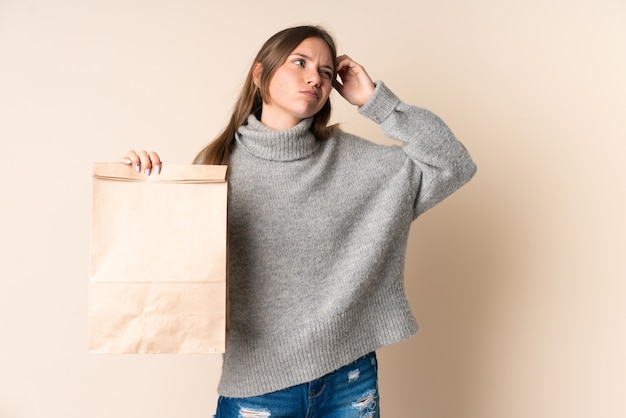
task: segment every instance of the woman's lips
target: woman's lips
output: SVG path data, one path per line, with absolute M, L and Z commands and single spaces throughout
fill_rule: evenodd
M 301 93 L 307 96 L 315 99 L 319 99 L 319 98 L 318 94 L 314 91 L 310 90 L 303 90 L 305 91 L 301 91 Z

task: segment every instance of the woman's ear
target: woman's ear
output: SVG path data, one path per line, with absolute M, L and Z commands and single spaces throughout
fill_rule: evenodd
M 260 62 L 256 62 L 253 66 L 252 74 L 253 78 L 253 81 L 257 88 L 261 87 L 260 86 L 260 79 L 262 74 L 263 68 Z

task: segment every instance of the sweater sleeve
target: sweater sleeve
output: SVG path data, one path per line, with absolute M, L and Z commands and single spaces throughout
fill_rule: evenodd
M 476 171 L 476 167 L 465 147 L 457 139 L 445 123 L 435 114 L 425 109 L 405 104 L 385 86 L 383 82 L 377 80 L 375 90 L 369 101 L 358 109 L 360 113 L 380 125 L 385 135 L 392 139 L 400 141 L 405 152 L 417 169 L 411 170 L 415 177 L 413 181 L 418 185 L 414 206 L 414 218 L 434 206 L 470 180 Z

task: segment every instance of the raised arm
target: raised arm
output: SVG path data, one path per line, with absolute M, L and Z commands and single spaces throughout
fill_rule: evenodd
M 338 58 L 337 72 L 342 81 L 335 81 L 334 87 L 348 102 L 359 107 L 359 112 L 379 124 L 386 136 L 401 142 L 404 151 L 417 167 L 414 173 L 419 186 L 414 206 L 414 217 L 431 208 L 471 179 L 476 171 L 476 167 L 465 147 L 461 144 L 443 120 L 429 110 L 405 104 L 380 81 L 374 83 L 363 67 L 344 54 Z
M 418 168 L 415 172 L 420 184 L 414 207 L 414 218 L 432 207 L 470 180 L 476 171 L 476 167 L 465 147 L 456 138 L 444 121 L 431 111 L 404 103 L 387 88 L 382 81 L 378 81 L 374 92 L 367 103 L 359 108 L 359 112 L 379 124 L 386 136 L 401 142 L 403 150 Z

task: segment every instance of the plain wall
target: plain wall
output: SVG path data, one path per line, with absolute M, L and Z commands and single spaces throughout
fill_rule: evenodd
M 623 161 L 626 154 L 626 3 L 622 0 L 490 0 L 288 1 L 20 0 L 0 1 L 0 418 L 202 418 L 213 415 L 221 360 L 220 355 L 123 356 L 86 354 L 86 302 L 92 162 L 117 160 L 128 149 L 157 149 L 165 161 L 187 163 L 222 127 L 253 56 L 266 38 L 283 27 L 305 23 L 321 23 L 337 37 L 340 53 L 348 53 L 407 102 L 434 110 L 445 120 L 470 151 L 480 168 L 472 182 L 413 224 L 407 257 L 406 284 L 411 305 L 423 329 L 414 339 L 380 350 L 382 410 L 385 417 L 474 418 L 623 418 L 626 414 L 626 285 L 625 246 L 626 180 Z M 345 130 L 385 142 L 379 129 L 333 92 L 334 118 Z

